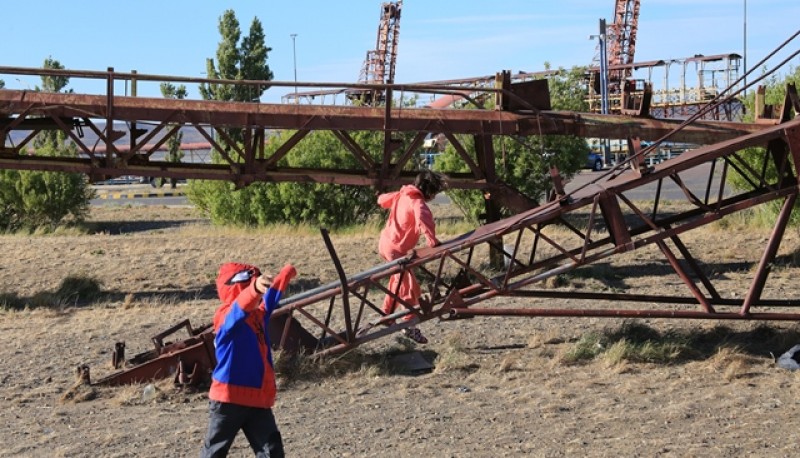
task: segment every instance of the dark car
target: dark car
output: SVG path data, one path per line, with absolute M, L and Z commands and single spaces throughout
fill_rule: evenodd
M 603 169 L 603 164 L 602 155 L 594 152 L 589 152 L 587 156 L 587 161 L 585 167 L 591 169 L 595 171 L 599 171 Z

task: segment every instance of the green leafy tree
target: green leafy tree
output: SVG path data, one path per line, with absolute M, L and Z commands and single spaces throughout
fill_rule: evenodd
M 786 92 L 787 84 L 793 83 L 796 87 L 800 87 L 800 67 L 791 67 L 783 76 L 774 74 L 764 80 L 763 85 L 765 90 L 764 103 L 769 105 L 778 106 L 783 105 Z M 761 147 L 751 147 L 740 153 L 740 158 L 747 163 L 754 170 L 762 170 L 766 159 L 766 177 L 769 182 L 773 182 L 777 179 L 778 171 L 772 161 L 765 158 L 765 149 Z M 764 205 L 758 206 L 757 211 L 762 213 L 760 221 L 772 222 L 779 212 L 782 205 L 782 200 L 773 200 Z M 752 188 L 750 182 L 737 172 L 733 171 L 727 175 L 727 182 L 736 189 L 747 190 Z M 744 117 L 744 121 L 753 122 L 755 109 L 755 96 L 754 91 L 750 91 L 744 102 L 746 115 Z M 800 213 L 793 210 L 789 224 L 795 225 L 800 224 Z M 796 206 L 800 206 L 800 202 Z
M 265 45 L 265 35 L 260 21 L 256 16 L 252 21 L 248 35 L 242 38 L 239 22 L 233 10 L 226 10 L 219 21 L 218 29 L 221 37 L 216 54 L 216 64 L 214 59 L 210 58 L 206 60 L 206 71 L 208 78 L 215 79 L 240 80 L 262 80 L 267 81 L 273 79 L 273 74 L 267 63 L 268 54 L 272 49 Z M 268 86 L 259 87 L 247 85 L 238 85 L 210 83 L 201 85 L 199 89 L 203 99 L 209 100 L 257 102 Z
M 180 148 L 183 138 L 183 133 L 179 131 L 167 140 L 167 153 L 165 158 L 167 162 L 180 163 L 184 155 Z M 183 85 L 176 86 L 171 83 L 165 82 L 160 85 L 161 94 L 164 98 L 173 99 L 184 99 L 188 93 L 186 87 Z M 170 181 L 171 188 L 175 189 L 177 180 L 173 178 Z M 159 187 L 164 185 L 165 179 L 159 178 L 157 184 Z
M 214 181 L 192 180 L 187 187 L 187 195 L 190 201 L 216 224 L 263 225 L 279 222 L 294 224 L 302 223 L 338 227 L 364 221 L 369 215 L 377 211 L 374 191 L 366 187 L 313 183 L 255 183 L 237 190 L 232 183 Z M 208 78 L 238 80 L 272 80 L 273 74 L 266 62 L 270 48 L 265 45 L 265 36 L 260 20 L 254 18 L 247 36 L 242 37 L 238 21 L 233 11 L 228 9 L 220 19 L 218 29 L 221 36 L 215 59 L 207 59 Z M 350 169 L 360 167 L 352 155 L 331 132 L 313 132 L 299 143 L 279 162 L 278 166 L 336 169 Z M 205 84 L 199 89 L 204 99 L 231 101 L 257 102 L 266 87 L 225 84 Z M 383 132 L 357 132 L 352 133 L 354 140 L 377 159 L 383 150 Z M 283 132 L 270 138 L 265 147 L 267 155 L 273 152 L 295 132 Z M 242 141 L 241 130 L 231 129 L 227 132 L 233 140 Z M 217 155 L 212 155 L 212 161 L 219 163 L 222 159 Z M 227 151 L 231 157 L 236 158 L 235 152 Z
M 55 172 L 0 170 L 0 230 L 15 231 L 22 229 L 46 228 L 51 230 L 65 222 L 78 222 L 84 220 L 89 210 L 90 201 L 95 195 L 83 174 Z M 65 135 L 59 131 L 46 131 L 38 134 L 34 142 L 35 154 L 50 157 L 76 157 L 77 149 L 74 144 L 65 142 Z M 37 91 L 61 92 L 68 83 L 68 78 L 56 76 L 42 76 L 42 87 L 36 87 Z M 64 68 L 59 62 L 49 57 L 44 61 L 44 68 L 55 69 Z
M 377 211 L 374 191 L 370 188 L 361 186 L 349 186 L 318 183 L 255 183 L 236 191 L 232 183 L 211 181 L 194 181 L 189 184 L 187 194 L 190 200 L 216 224 L 227 224 L 263 226 L 279 222 L 293 224 L 303 223 L 331 227 L 340 227 L 362 222 Z M 345 150 L 337 138 L 329 131 L 312 132 L 277 164 L 282 167 L 307 168 L 350 169 L 359 167 L 351 153 Z M 372 132 L 354 132 L 352 137 L 367 151 L 382 151 L 382 133 Z M 270 139 L 265 148 L 270 155 L 294 132 L 286 131 Z
M 77 148 L 72 144 L 66 145 L 66 134 L 60 130 L 51 130 L 40 132 L 34 140 L 34 149 L 49 148 L 52 150 L 63 148 L 69 149 L 69 155 L 72 156 L 77 153 Z M 41 86 L 36 85 L 35 90 L 38 92 L 49 92 L 54 93 L 61 92 L 73 92 L 63 90 L 69 83 L 69 77 L 61 76 L 41 75 L 42 82 Z M 64 66 L 58 61 L 49 56 L 44 62 L 43 68 L 48 69 L 64 70 Z
M 542 200 L 551 188 L 550 166 L 556 166 L 564 178 L 568 179 L 584 166 L 588 149 L 584 139 L 571 136 L 531 136 L 527 137 L 497 137 L 492 140 L 495 153 L 495 167 L 498 178 L 514 187 L 534 200 Z M 550 77 L 549 84 L 552 105 L 555 109 L 577 111 L 587 111 L 586 92 L 583 82 L 586 69 L 582 67 L 575 67 L 570 70 L 562 70 L 555 76 Z M 449 190 L 448 196 L 467 218 L 476 223 L 485 217 L 486 203 L 483 193 L 471 190 Z M 468 171 L 468 167 L 452 145 L 447 145 L 444 152 L 436 160 L 434 168 L 445 173 L 462 172 Z M 473 137 L 460 137 L 459 140 L 474 159 L 475 151 Z M 504 208 L 501 212 L 505 215 L 510 214 L 510 210 Z

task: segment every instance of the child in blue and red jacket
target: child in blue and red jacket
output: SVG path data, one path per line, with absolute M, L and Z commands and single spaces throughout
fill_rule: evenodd
M 238 263 L 226 263 L 221 266 L 216 282 L 218 294 L 222 304 L 217 310 L 214 317 L 216 365 L 212 375 L 212 382 L 209 394 L 209 425 L 200 457 L 217 457 L 226 456 L 239 430 L 243 431 L 256 456 L 284 457 L 282 439 L 272 412 L 276 394 L 276 386 L 268 332 L 269 320 L 290 280 L 296 275 L 296 270 L 290 265 L 286 265 L 274 279 L 269 275 L 261 273 L 257 267 Z

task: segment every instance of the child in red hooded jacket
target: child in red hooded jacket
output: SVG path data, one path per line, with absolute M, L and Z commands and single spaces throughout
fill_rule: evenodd
M 212 382 L 209 394 L 209 424 L 200 457 L 221 457 L 226 456 L 239 430 L 243 431 L 251 447 L 257 456 L 284 457 L 282 439 L 272 412 L 276 394 L 276 386 L 268 332 L 269 320 L 290 280 L 297 274 L 293 266 L 287 264 L 274 279 L 269 274 L 262 275 L 257 267 L 238 263 L 226 263 L 221 266 L 216 282 L 218 294 L 222 304 L 216 311 L 214 318 L 216 364 L 212 376 Z
M 425 235 L 427 246 L 433 247 L 439 244 L 435 234 L 435 226 L 433 216 L 426 202 L 430 201 L 446 187 L 445 176 L 431 171 L 425 171 L 418 174 L 413 185 L 404 185 L 399 191 L 378 195 L 378 204 L 383 208 L 389 209 L 390 213 L 385 226 L 381 233 L 379 243 L 379 253 L 385 260 L 390 261 L 403 257 L 416 247 L 421 234 Z M 411 271 L 392 275 L 389 282 L 388 291 L 397 292 L 398 297 L 411 306 L 418 305 L 421 293 L 419 283 Z M 429 342 L 417 327 L 404 329 L 406 336 L 419 343 L 423 344 Z M 382 309 L 385 314 L 394 313 L 398 302 L 394 296 L 386 294 Z M 402 318 L 404 322 L 413 319 L 414 314 L 409 314 Z

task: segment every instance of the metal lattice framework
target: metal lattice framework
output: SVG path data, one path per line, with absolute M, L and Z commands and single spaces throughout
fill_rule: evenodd
M 377 35 L 376 48 L 367 52 L 367 53 L 359 79 L 359 83 L 393 83 L 395 79 L 395 71 L 400 28 L 400 21 L 402 9 L 402 0 L 392 2 L 384 2 L 381 6 L 381 15 Z M 385 93 L 374 91 L 356 91 L 348 91 L 348 97 L 371 105 L 385 102 Z
M 243 186 L 256 181 L 320 182 L 381 187 L 406 184 L 412 175 L 404 168 L 427 134 L 442 133 L 451 141 L 472 171 L 454 177 L 454 187 L 488 190 L 505 205 L 520 211 L 514 217 L 489 223 L 433 249 L 421 249 L 399 260 L 348 276 L 339 262 L 332 241 L 322 232 L 341 280 L 288 298 L 274 317 L 285 325 L 274 337 L 283 346 L 294 345 L 319 354 L 343 351 L 422 321 L 488 315 L 565 316 L 614 316 L 798 320 L 800 315 L 793 310 L 800 300 L 762 298 L 762 291 L 797 195 L 800 158 L 800 121 L 791 116 L 800 110 L 797 92 L 791 86 L 782 109 L 761 108 L 779 115 L 777 119 L 751 124 L 699 121 L 680 123 L 649 118 L 544 111 L 540 84 L 510 84 L 510 78 L 498 78 L 499 88 L 474 88 L 496 97 L 496 110 L 443 110 L 400 107 L 332 107 L 142 98 L 114 95 L 115 81 L 126 80 L 206 83 L 210 80 L 106 72 L 79 72 L 82 77 L 104 79 L 107 88 L 104 95 L 59 94 L 0 89 L 0 168 L 80 172 L 96 177 L 131 175 L 228 180 Z M 631 157 L 584 188 L 565 194 L 557 171 L 553 171 L 556 192 L 552 201 L 538 207 L 499 180 L 494 172 L 493 136 L 521 137 L 541 134 L 570 134 L 588 137 L 629 138 Z M 684 233 L 735 212 L 776 200 L 784 206 L 746 293 L 732 297 L 721 294 L 681 238 Z M 585 293 L 537 288 L 548 278 L 649 246 L 656 246 L 686 287 L 687 296 Z M 312 130 L 332 130 L 363 167 L 352 170 L 310 170 L 277 167 L 278 161 Z M 179 126 L 193 126 L 223 155 L 222 164 L 177 164 L 153 159 L 151 141 L 161 132 L 160 145 L 173 135 Z M 385 317 L 378 306 L 386 294 L 401 300 L 384 285 L 391 275 L 414 274 L 429 287 L 420 306 Z M 41 157 L 27 154 L 27 144 L 43 129 L 60 129 L 79 147 L 79 157 Z M 589 306 L 563 309 L 544 308 L 535 303 L 513 309 L 476 306 L 498 296 L 561 297 L 592 300 Z M 643 162 L 652 147 L 640 149 L 640 139 L 662 140 L 668 136 L 672 140 L 706 145 L 651 168 Z M 661 213 L 661 188 L 673 185 L 682 191 L 689 209 L 674 213 Z M 384 132 L 382 154 L 372 155 L 354 141 L 351 130 Z M 392 101 L 392 92 L 452 93 L 452 89 L 431 85 L 381 85 Z M 701 194 L 686 187 L 680 174 L 704 167 L 711 170 Z M 269 156 L 263 149 L 267 129 L 290 129 L 295 132 Z M 133 144 L 125 150 L 114 145 L 119 126 L 151 126 L 153 130 L 128 132 Z M 658 187 L 648 204 L 634 203 L 624 193 L 650 184 Z M 0 68 L 0 73 L 77 75 L 67 70 Z M 762 165 L 755 168 L 742 158 L 743 149 L 763 146 Z M 737 173 L 751 185 L 745 190 L 727 188 L 726 174 Z M 222 133 L 228 127 L 243 128 L 243 146 Z M 295 85 L 277 82 L 212 81 L 218 84 Z M 91 129 L 100 141 L 93 145 L 82 140 L 81 129 Z M 510 259 L 503 271 L 491 260 L 492 252 Z M 21 142 L 8 144 L 11 131 L 29 132 Z M 470 153 L 458 138 L 465 135 L 474 139 L 475 151 Z M 408 144 L 397 143 L 397 132 L 413 133 Z M 619 302 L 642 303 L 643 307 L 613 308 Z M 394 324 L 395 320 L 409 313 L 414 319 Z M 715 181 L 717 167 L 722 169 L 722 180 Z M 355 88 L 375 89 L 373 85 L 349 85 Z M 775 179 L 766 170 L 777 170 Z
M 634 62 L 640 5 L 640 0 L 615 0 L 614 22 L 608 26 L 608 32 L 610 36 L 608 54 L 608 64 L 611 71 L 610 80 L 618 82 L 631 76 L 632 68 L 624 67 L 618 70 L 612 70 L 612 66 L 625 66 Z
M 645 150 L 638 151 L 625 166 L 610 170 L 590 184 L 536 208 L 485 226 L 434 248 L 420 249 L 404 258 L 346 277 L 328 236 L 323 233 L 341 280 L 285 299 L 277 316 L 289 316 L 307 328 L 320 330 L 318 345 L 308 349 L 322 354 L 343 351 L 411 325 L 434 319 L 448 320 L 485 315 L 506 316 L 555 316 L 650 317 L 741 320 L 800 320 L 800 298 L 762 298 L 767 277 L 798 195 L 800 154 L 800 119 L 794 119 L 758 132 L 686 152 L 679 157 L 649 168 L 640 166 Z M 782 208 L 747 289 L 726 295 L 717 289 L 697 254 L 693 254 L 681 236 L 730 214 L 773 201 L 780 201 Z M 545 280 L 626 253 L 652 246 L 656 246 L 688 292 L 685 296 L 565 291 L 544 287 Z M 386 316 L 379 309 L 386 294 L 402 300 L 384 286 L 389 276 L 414 274 L 428 286 L 427 294 L 419 306 Z M 579 304 L 571 308 L 551 308 L 546 301 L 529 301 L 523 306 L 507 309 L 487 300 L 503 296 L 516 296 L 534 298 L 568 298 Z M 677 212 L 661 212 L 661 191 L 670 186 L 679 188 L 685 196 L 684 209 Z M 696 169 L 710 170 L 701 193 L 688 188 L 680 176 Z M 648 185 L 657 185 L 652 200 L 633 202 L 625 193 Z M 755 168 L 742 158 L 745 148 L 762 147 L 761 166 Z M 748 189 L 731 189 L 724 178 L 728 173 L 740 174 L 749 184 Z M 492 250 L 501 252 L 508 260 L 505 270 L 497 270 L 486 258 Z M 294 338 L 286 325 L 282 343 Z M 407 314 L 414 315 L 411 321 L 394 323 Z M 777 175 L 772 179 L 765 171 L 775 168 Z M 700 255 L 714 247 L 703 246 Z M 794 96 L 796 111 L 800 105 Z
M 254 182 L 312 182 L 370 186 L 380 189 L 406 184 L 415 173 L 409 166 L 426 136 L 444 134 L 469 167 L 469 172 L 452 174 L 451 187 L 465 189 L 489 190 L 499 204 L 522 212 L 536 204 L 496 177 L 492 137 L 501 136 L 519 137 L 546 134 L 654 140 L 676 129 L 678 121 L 550 111 L 546 82 L 532 81 L 512 84 L 510 78 L 499 78 L 499 87 L 474 87 L 469 90 L 496 99 L 497 110 L 478 109 L 448 110 L 387 105 L 383 107 L 320 106 L 145 98 L 115 95 L 115 85 L 137 82 L 205 83 L 284 87 L 296 85 L 291 82 L 214 80 L 125 73 L 35 69 L 0 67 L 0 74 L 54 75 L 103 81 L 105 91 L 101 95 L 0 90 L 0 168 L 87 173 L 93 181 L 128 175 L 169 178 L 226 180 L 243 187 Z M 306 136 L 317 130 L 332 131 L 361 168 L 347 169 L 310 169 L 279 166 L 279 161 Z M 221 163 L 174 163 L 159 158 L 153 153 L 183 128 L 195 129 L 220 155 Z M 763 128 L 754 124 L 702 121 L 685 127 L 674 135 L 674 140 L 695 144 L 706 144 Z M 39 132 L 48 129 L 61 130 L 78 147 L 78 158 L 44 157 L 27 154 L 30 143 Z M 418 93 L 464 94 L 444 85 L 371 85 L 326 83 L 332 86 L 384 91 L 391 100 L 396 93 L 400 98 Z M 356 142 L 351 131 L 383 132 L 382 151 L 368 151 Z M 268 131 L 291 130 L 292 134 L 273 153 L 265 153 L 264 142 Z M 225 134 L 225 128 L 242 128 L 243 140 L 241 144 Z M 10 142 L 11 132 L 27 132 L 22 141 Z M 122 148 L 114 142 L 126 134 L 132 143 Z M 91 143 L 83 138 L 83 131 L 90 130 L 98 141 Z M 468 151 L 464 138 L 477 144 L 475 154 Z M 403 142 L 399 134 L 406 133 L 410 141 Z

